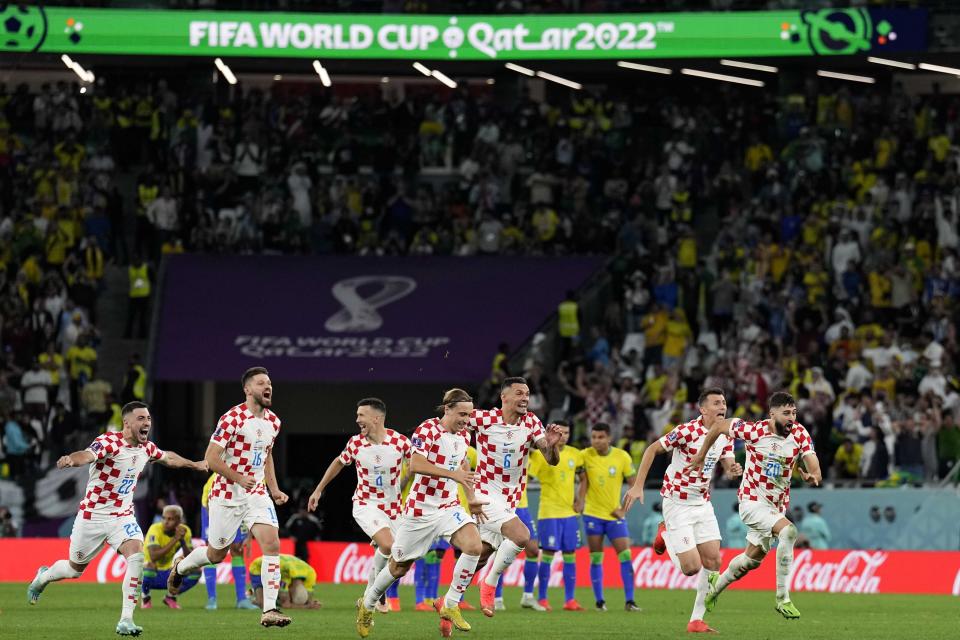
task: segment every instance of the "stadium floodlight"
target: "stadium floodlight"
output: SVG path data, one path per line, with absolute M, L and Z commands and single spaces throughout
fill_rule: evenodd
M 457 87 L 457 83 L 442 72 L 435 69 L 431 71 L 431 75 L 443 84 L 452 89 L 454 89 Z
M 624 61 L 618 61 L 616 66 L 623 68 L 666 75 L 672 74 L 672 69 Z
M 533 70 L 513 63 L 506 63 L 505 66 L 508 69 L 524 75 L 532 77 L 536 75 Z
M 221 73 L 229 84 L 233 85 L 237 84 L 237 79 L 232 71 L 220 58 L 216 58 L 214 62 L 216 66 Z
M 960 76 L 960 69 L 938 65 L 925 63 L 920 63 L 918 68 L 922 69 L 956 76 Z
M 817 75 L 821 77 L 871 84 L 875 83 L 876 79 L 872 77 L 841 73 L 822 70 L 818 70 Z
M 739 61 L 726 59 L 721 59 L 719 63 L 723 66 L 727 66 L 770 73 L 778 73 L 779 69 L 774 66 Z
M 412 66 L 418 71 L 425 76 L 430 77 L 431 75 L 431 70 L 421 63 L 419 62 L 414 62 Z
M 83 82 L 92 83 L 95 81 L 95 77 L 92 71 L 86 70 L 77 62 L 73 60 L 67 55 L 63 54 L 61 57 L 62 62 L 80 78 Z
M 331 87 L 332 83 L 331 79 L 325 67 L 321 64 L 319 60 L 314 60 L 313 67 L 316 72 L 320 78 L 321 84 L 325 87 Z
M 577 90 L 581 90 L 582 86 L 581 84 L 544 71 L 537 71 L 536 76 L 549 81 L 571 88 Z
M 916 70 L 917 65 L 911 63 L 869 56 L 867 59 L 868 62 L 887 66 L 912 70 Z
M 728 75 L 687 68 L 682 68 L 680 74 L 696 77 L 721 81 L 757 87 L 764 87 L 765 83 L 763 81 Z

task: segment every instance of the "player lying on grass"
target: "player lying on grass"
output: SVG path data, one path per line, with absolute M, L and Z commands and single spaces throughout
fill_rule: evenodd
M 321 603 L 311 596 L 316 583 L 316 571 L 306 562 L 294 556 L 286 554 L 280 554 L 279 559 L 280 564 L 281 582 L 278 598 L 278 602 L 281 607 L 295 609 L 318 609 L 322 607 Z M 262 606 L 263 600 L 263 587 L 260 576 L 263 558 L 262 556 L 255 559 L 249 567 L 251 587 L 253 591 L 252 601 L 258 606 Z

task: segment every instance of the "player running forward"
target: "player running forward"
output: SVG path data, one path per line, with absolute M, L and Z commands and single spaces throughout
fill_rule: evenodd
M 231 571 L 234 582 L 237 609 L 250 610 L 260 609 L 246 597 L 246 569 L 244 559 L 244 549 L 248 533 L 242 525 L 237 531 L 231 544 L 229 550 L 231 558 Z M 201 501 L 201 509 L 202 539 L 209 540 L 209 496 L 217 477 L 215 473 L 210 475 L 202 490 Z M 204 580 L 208 597 L 205 609 L 215 611 L 218 607 L 216 589 L 217 585 L 216 566 L 208 566 L 203 569 Z
M 742 474 L 742 467 L 734 461 L 732 440 L 722 435 L 706 454 L 705 463 L 702 469 L 690 469 L 686 466 L 702 448 L 710 426 L 717 420 L 724 419 L 727 408 L 723 391 L 719 388 L 706 388 L 697 399 L 701 415 L 695 420 L 675 427 L 668 433 L 651 444 L 644 452 L 634 485 L 624 496 L 624 512 L 628 511 L 634 502 L 644 503 L 644 486 L 655 455 L 672 452 L 671 461 L 664 476 L 661 489 L 664 522 L 660 523 L 655 550 L 664 539 L 671 557 L 685 575 L 692 576 L 702 571 L 698 583 L 694 606 L 687 628 L 687 632 L 711 632 L 716 631 L 704 623 L 705 599 L 709 586 L 709 576 L 718 572 L 721 562 L 721 534 L 710 498 L 710 484 L 718 461 L 729 478 Z
M 148 609 L 152 607 L 150 589 L 162 589 L 166 592 L 167 580 L 175 556 L 180 550 L 184 556 L 192 551 L 192 533 L 189 527 L 183 523 L 184 517 L 182 508 L 177 505 L 169 505 L 163 508 L 162 520 L 151 525 L 146 534 L 146 560 L 143 573 L 141 608 Z M 191 574 L 185 578 L 180 594 L 196 585 L 199 580 L 199 574 Z M 180 609 L 175 596 L 166 593 L 163 601 L 166 606 L 173 609 Z
M 609 539 L 618 557 L 625 594 L 625 610 L 630 611 L 640 611 L 634 600 L 634 573 L 630 548 L 630 539 L 625 517 L 625 511 L 621 505 L 621 489 L 624 482 L 633 482 L 635 473 L 630 455 L 625 451 L 611 445 L 610 427 L 605 423 L 596 423 L 591 430 L 591 447 L 582 451 L 583 464 L 586 474 L 587 482 L 580 485 L 578 494 L 584 501 L 583 517 L 590 554 L 590 574 L 597 610 L 607 611 L 603 593 L 603 551 L 604 535 Z
M 69 559 L 58 560 L 49 567 L 41 566 L 27 590 L 29 604 L 35 604 L 48 583 L 70 578 L 78 578 L 105 543 L 126 559 L 127 565 L 123 582 L 121 618 L 116 627 L 117 635 L 139 636 L 143 629 L 133 623 L 133 613 L 139 594 L 144 561 L 142 532 L 134 516 L 133 496 L 139 476 L 148 462 L 158 462 L 170 468 L 187 468 L 202 472 L 208 471 L 205 461 L 191 462 L 170 451 L 164 452 L 148 439 L 152 423 L 149 407 L 142 402 L 130 402 L 121 409 L 123 430 L 99 435 L 87 449 L 61 457 L 57 462 L 57 468 L 76 467 L 91 463 L 85 496 L 80 504 L 70 537 Z
M 582 452 L 567 444 L 570 434 L 570 424 L 557 421 L 561 435 L 559 443 L 559 463 L 555 466 L 549 466 L 540 451 L 532 451 L 528 472 L 539 479 L 541 487 L 538 515 L 540 545 L 544 553 L 539 566 L 539 606 L 544 610 L 551 610 L 547 595 L 552 560 L 557 552 L 563 553 L 564 610 L 581 611 L 585 609 L 575 600 L 576 576 L 576 550 L 580 545 L 580 525 L 576 514 L 584 512 L 583 496 L 575 495 L 576 479 L 586 482 Z
M 517 515 L 515 510 L 526 487 L 527 455 L 531 445 L 542 452 L 547 465 L 558 464 L 560 431 L 554 424 L 544 429 L 540 419 L 528 411 L 529 389 L 524 378 L 512 377 L 504 380 L 501 389 L 501 409 L 473 411 L 471 426 L 476 432 L 478 457 L 476 493 L 479 499 L 490 504 L 484 508 L 485 521 L 479 525 L 484 545 L 483 562 L 493 555 L 492 563 L 486 575 L 479 585 L 482 612 L 489 617 L 494 616 L 496 587 L 502 573 L 526 546 L 530 538 L 530 530 Z
M 281 585 L 278 600 L 282 606 L 291 608 L 310 609 L 319 609 L 323 605 L 311 596 L 316 583 L 316 571 L 306 562 L 292 555 L 280 554 Z M 263 587 L 260 577 L 262 568 L 263 556 L 256 558 L 250 565 L 250 578 L 254 602 L 262 605 L 263 593 Z
M 252 534 L 265 555 L 261 575 L 264 588 L 263 612 L 260 623 L 264 626 L 286 626 L 292 621 L 276 608 L 280 582 L 278 521 L 273 502 L 282 506 L 289 497 L 278 488 L 272 457 L 272 450 L 282 422 L 270 409 L 272 405 L 272 384 L 266 369 L 260 366 L 246 370 L 241 379 L 245 402 L 230 409 L 221 417 L 206 452 L 206 460 L 211 470 L 218 474 L 209 497 L 208 546 L 196 549 L 184 558 L 175 561 L 168 583 L 170 594 L 177 595 L 185 575 L 210 564 L 217 564 L 224 559 L 239 527 L 243 524 Z
M 800 468 L 801 478 L 816 487 L 821 483 L 821 469 L 808 431 L 796 421 L 797 412 L 795 399 L 787 392 L 776 392 L 769 399 L 769 419 L 751 424 L 739 419 L 718 421 L 711 427 L 703 446 L 690 462 L 690 469 L 709 465 L 708 453 L 716 440 L 723 436 L 742 439 L 746 444 L 746 465 L 738 493 L 740 517 L 748 528 L 746 550 L 732 560 L 721 575 L 712 574 L 705 604 L 708 611 L 712 611 L 720 593 L 732 583 L 759 566 L 766 555 L 774 538 L 778 541 L 776 553 L 776 610 L 788 619 L 797 619 L 801 614 L 791 601 L 787 584 L 794 558 L 794 545 L 798 535 L 797 527 L 785 517 L 794 467 L 802 457 L 806 470 Z
M 361 638 L 367 637 L 373 624 L 372 617 L 376 602 L 392 583 L 405 575 L 416 560 L 428 552 L 437 538 L 446 538 L 462 552 L 455 566 L 451 584 L 442 603 L 437 601 L 435 607 L 441 617 L 441 632 L 447 637 L 451 631 L 451 624 L 462 631 L 469 631 L 471 627 L 463 618 L 458 605 L 476 570 L 482 546 L 479 532 L 472 515 L 483 521 L 483 504 L 474 493 L 475 473 L 470 470 L 465 458 L 470 436 L 465 431 L 473 411 L 472 398 L 462 389 L 451 389 L 445 393 L 442 404 L 437 408 L 444 416 L 425 420 L 415 431 L 411 440 L 412 448 L 410 471 L 417 475 L 407 499 L 403 515 L 398 522 L 390 560 L 357 602 L 356 628 Z M 470 509 L 470 514 L 460 504 L 456 484 L 464 486 Z
M 357 403 L 356 423 L 360 432 L 352 436 L 339 456 L 332 461 L 308 501 L 308 511 L 315 510 L 327 486 L 345 467 L 352 464 L 356 466 L 357 484 L 353 497 L 353 518 L 377 548 L 368 578 L 368 589 L 389 560 L 394 539 L 396 522 L 401 512 L 401 471 L 404 462 L 409 460 L 411 450 L 409 438 L 385 426 L 386 404 L 378 398 L 364 398 Z M 395 592 L 389 595 L 392 609 L 399 610 L 399 603 Z

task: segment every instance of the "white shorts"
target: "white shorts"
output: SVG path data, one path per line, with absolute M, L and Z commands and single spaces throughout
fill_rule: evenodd
M 387 527 L 394 535 L 397 521 L 390 518 L 379 507 L 372 505 L 362 505 L 354 503 L 352 514 L 354 519 L 368 537 L 373 538 L 376 533 Z
M 501 496 L 492 496 L 488 494 L 476 492 L 477 498 L 488 503 L 482 506 L 486 520 L 478 525 L 482 542 L 489 544 L 494 549 L 498 549 L 504 538 L 501 532 L 503 524 L 517 517 L 515 508 L 511 508 Z
M 85 520 L 79 512 L 74 523 L 70 538 L 69 559 L 77 564 L 86 564 L 93 560 L 105 543 L 119 553 L 119 547 L 127 540 L 136 540 L 143 541 L 143 534 L 134 516 L 130 515 L 106 520 Z
M 773 537 L 772 529 L 777 522 L 785 518 L 785 515 L 765 502 L 748 500 L 739 503 L 739 511 L 741 519 L 748 529 L 746 537 L 747 543 L 762 548 L 764 552 L 769 551 Z
M 232 505 L 226 505 L 215 499 L 211 499 L 208 504 L 209 516 L 209 523 L 207 531 L 207 544 L 216 549 L 222 549 L 227 547 L 234 541 L 238 529 L 242 526 L 250 530 L 256 524 L 263 524 L 279 529 L 276 512 L 271 498 L 265 495 L 252 494 L 247 496 L 246 504 Z
M 670 498 L 664 498 L 662 502 L 662 512 L 666 528 L 664 539 L 671 554 L 675 555 L 692 550 L 699 544 L 722 539 L 719 527 L 712 504 L 708 502 L 701 504 L 689 504 L 677 501 Z
M 406 562 L 418 559 L 426 555 L 437 539 L 442 538 L 449 541 L 452 536 L 464 526 L 475 523 L 461 506 L 457 506 L 419 517 L 402 516 L 397 522 L 395 530 L 395 537 L 392 549 L 392 557 L 398 562 Z

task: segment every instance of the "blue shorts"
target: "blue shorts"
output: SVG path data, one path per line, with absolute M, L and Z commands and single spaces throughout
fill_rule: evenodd
M 629 538 L 629 531 L 625 519 L 615 520 L 608 520 L 584 515 L 583 518 L 587 536 L 605 536 L 612 541 L 618 538 Z
M 515 512 L 517 516 L 523 523 L 531 533 L 531 537 L 537 537 L 537 526 L 532 518 L 528 508 L 524 507 L 522 508 L 517 508 Z
M 448 540 L 441 538 L 439 538 L 430 548 L 431 551 L 445 551 L 451 548 L 452 546 Z
M 556 551 L 571 552 L 576 550 L 580 545 L 580 529 L 578 520 L 576 516 L 562 518 L 540 518 L 539 523 L 539 539 L 541 548 L 547 551 Z
M 168 578 L 172 569 L 158 570 L 145 569 L 142 581 L 142 586 L 147 593 L 152 589 L 161 590 L 166 591 Z M 200 578 L 200 573 L 193 573 L 185 576 L 181 587 L 178 593 L 183 593 L 197 584 Z
M 207 540 L 207 532 L 209 525 L 209 513 L 208 508 L 201 506 L 201 537 L 203 540 Z M 240 528 L 238 528 L 233 543 L 238 544 L 243 542 L 246 538 L 246 533 Z

